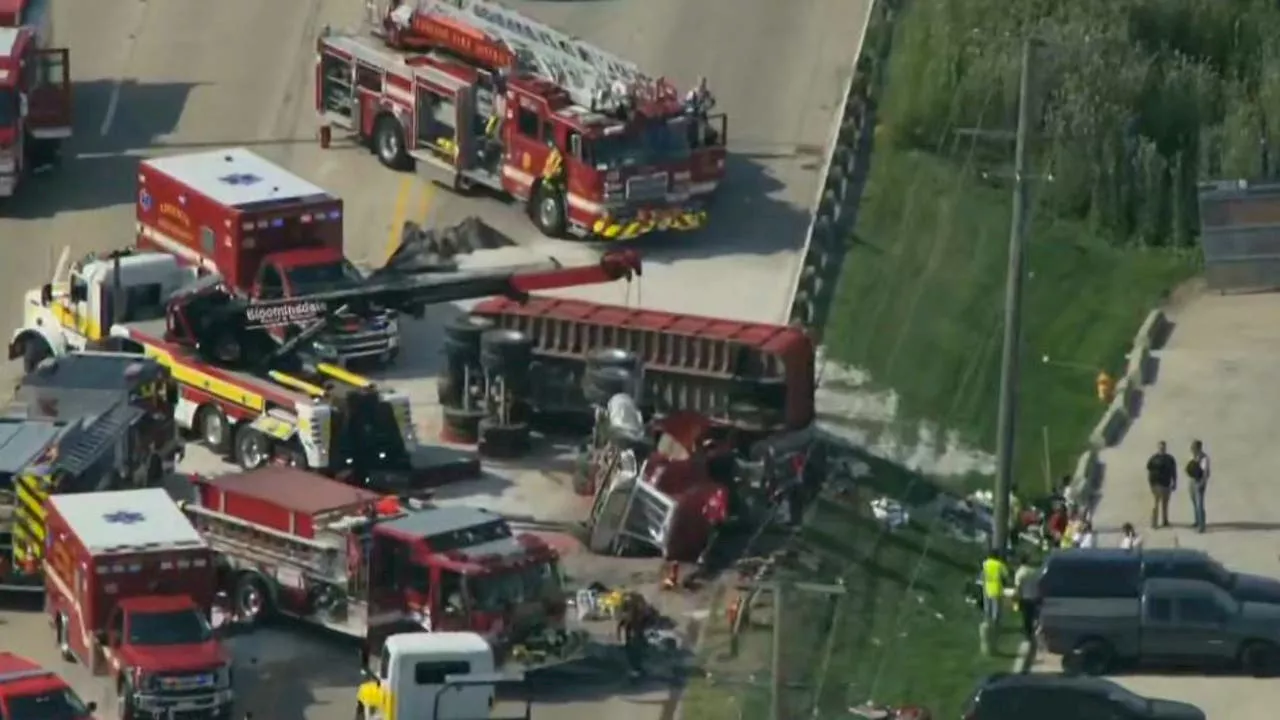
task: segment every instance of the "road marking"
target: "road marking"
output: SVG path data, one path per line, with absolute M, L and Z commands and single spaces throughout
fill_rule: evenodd
M 418 210 L 417 215 L 418 221 L 422 226 L 426 226 L 430 220 L 436 187 L 435 183 L 427 182 L 422 184 L 422 191 L 419 198 Z
M 123 81 L 117 79 L 113 84 L 107 107 L 100 129 L 100 135 L 104 137 L 108 135 L 118 107 Z
M 392 217 L 388 240 L 384 255 L 387 259 L 398 248 L 401 238 L 401 232 L 405 221 L 410 220 L 424 226 L 428 224 L 433 206 L 436 188 L 434 183 L 407 177 L 400 181 Z M 412 191 L 418 195 L 413 214 L 408 213 L 408 201 Z
M 409 195 L 415 178 L 409 176 L 403 176 L 399 181 L 390 224 L 389 233 L 384 254 L 384 260 L 389 258 L 399 245 L 402 229 L 406 214 Z

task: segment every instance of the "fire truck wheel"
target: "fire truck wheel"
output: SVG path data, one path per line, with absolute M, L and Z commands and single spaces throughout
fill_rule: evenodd
M 53 356 L 52 350 L 47 342 L 42 338 L 32 337 L 25 340 L 23 351 L 23 364 L 24 372 L 29 373 L 33 371 L 45 360 Z
M 532 340 L 528 335 L 515 330 L 499 329 L 484 332 L 481 336 L 481 363 L 485 370 L 509 375 L 516 374 L 525 377 L 532 362 Z
M 517 458 L 527 453 L 529 448 L 530 430 L 526 423 L 513 423 L 504 425 L 487 418 L 480 420 L 478 429 L 479 439 L 479 450 L 482 456 L 503 459 Z
M 591 370 L 609 367 L 618 367 L 630 371 L 634 371 L 640 367 L 639 358 L 635 353 L 620 348 L 605 347 L 592 350 L 586 356 L 586 367 Z
M 566 217 L 564 201 L 562 195 L 555 189 L 541 184 L 534 195 L 529 209 L 532 219 L 537 227 L 545 236 L 553 238 L 562 238 L 566 229 Z
M 443 434 L 445 441 L 463 444 L 476 444 L 479 439 L 479 425 L 484 416 L 483 411 L 445 406 L 443 410 L 444 430 Z
M 227 454 L 230 443 L 230 427 L 227 419 L 219 407 L 215 405 L 206 405 L 197 412 L 196 420 L 197 430 L 202 441 L 210 450 L 221 455 Z
M 271 600 L 267 586 L 263 579 L 251 572 L 245 572 L 239 578 L 235 586 L 234 605 L 235 616 L 240 622 L 250 626 L 257 625 L 269 617 L 271 612 Z
M 244 470 L 253 470 L 264 466 L 270 458 L 270 448 L 268 440 L 262 433 L 250 427 L 244 426 L 236 433 L 235 448 L 235 460 Z
M 380 161 L 384 166 L 396 170 L 407 170 L 410 160 L 405 147 L 404 132 L 399 122 L 393 117 L 389 115 L 383 115 L 376 123 L 374 134 L 374 148 Z
M 75 662 L 76 658 L 70 646 L 68 634 L 68 619 L 65 613 L 58 613 L 55 620 L 55 629 L 57 645 L 62 659 L 67 662 Z
M 587 400 L 594 405 L 605 406 L 614 395 L 621 393 L 629 394 L 635 391 L 634 375 L 629 371 L 620 367 L 603 367 L 588 370 L 583 379 L 583 392 Z

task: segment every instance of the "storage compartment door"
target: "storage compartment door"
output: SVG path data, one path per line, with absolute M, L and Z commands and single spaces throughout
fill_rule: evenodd
M 416 113 L 417 145 L 418 149 L 429 152 L 450 165 L 454 165 L 458 147 L 458 104 L 455 92 L 450 90 L 443 90 L 419 80 L 416 89 Z
M 68 138 L 72 133 L 72 106 L 69 61 L 69 50 L 65 48 L 49 48 L 35 51 L 35 77 L 30 78 L 27 117 L 32 136 L 41 139 Z

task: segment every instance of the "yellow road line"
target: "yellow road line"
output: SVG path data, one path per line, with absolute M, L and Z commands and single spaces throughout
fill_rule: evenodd
M 399 245 L 403 224 L 406 218 L 407 207 L 410 191 L 415 181 L 413 176 L 406 175 L 399 178 L 397 192 L 390 224 L 389 233 L 385 249 L 384 258 L 389 258 Z
M 419 199 L 417 218 L 422 225 L 426 226 L 430 220 L 431 212 L 436 190 L 436 184 L 427 181 L 423 186 Z

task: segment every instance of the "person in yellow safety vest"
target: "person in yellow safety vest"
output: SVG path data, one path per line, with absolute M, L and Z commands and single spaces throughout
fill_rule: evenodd
M 1114 396 L 1114 382 L 1110 375 L 1104 370 L 1099 372 L 1096 381 L 1096 388 L 1099 401 L 1103 404 L 1107 404 L 1111 402 Z
M 984 595 L 984 617 L 993 626 L 999 622 L 1002 601 L 1004 594 L 1004 589 L 1010 578 L 1008 567 L 1002 558 L 1001 553 L 995 550 L 991 550 L 982 565 L 982 579 Z
M 557 185 L 561 182 L 563 173 L 563 158 L 558 148 L 552 146 L 543 167 L 542 176 L 545 184 L 553 184 Z
M 1073 511 L 1070 516 L 1066 529 L 1062 534 L 1060 545 L 1061 548 L 1071 548 L 1076 546 L 1076 540 L 1080 533 L 1085 522 L 1083 518 L 1078 511 Z

